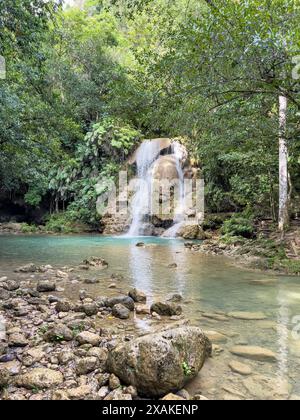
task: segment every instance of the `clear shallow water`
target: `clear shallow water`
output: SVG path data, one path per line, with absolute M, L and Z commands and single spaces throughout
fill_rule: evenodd
M 114 294 L 119 292 L 126 293 L 132 285 L 146 292 L 150 302 L 158 297 L 163 298 L 170 293 L 181 293 L 184 298 L 183 308 L 185 317 L 206 330 L 214 330 L 225 334 L 229 337 L 226 344 L 220 344 L 224 352 L 219 356 L 210 371 L 202 374 L 208 376 L 207 383 L 213 382 L 209 389 L 204 389 L 209 396 L 220 396 L 220 386 L 217 377 L 223 376 L 223 381 L 229 381 L 231 386 L 239 387 L 238 379 L 228 368 L 228 360 L 245 360 L 233 357 L 229 351 L 233 345 L 241 343 L 266 347 L 276 352 L 279 361 L 275 364 L 265 364 L 245 361 L 256 373 L 289 381 L 293 393 L 300 394 L 300 340 L 292 336 L 294 317 L 300 315 L 300 278 L 276 277 L 272 275 L 235 268 L 230 261 L 221 257 L 210 257 L 185 249 L 183 241 L 155 238 L 139 238 L 88 236 L 1 236 L 0 241 L 0 277 L 4 275 L 12 276 L 15 268 L 30 262 L 37 264 L 50 264 L 57 267 L 68 266 L 77 266 L 86 258 L 92 256 L 101 256 L 109 262 L 109 270 L 81 273 L 82 277 L 98 277 L 101 283 L 91 286 L 83 286 L 96 295 Z M 216 312 L 227 313 L 234 311 L 265 312 L 267 321 L 246 321 L 231 319 L 227 321 L 218 321 L 203 317 L 203 312 Z M 111 273 L 121 273 L 125 279 L 118 282 L 117 291 L 108 291 Z M 66 293 L 77 299 L 78 291 L 74 285 L 66 285 Z M 252 281 L 272 279 L 276 282 L 270 285 L 254 285 Z M 144 249 L 135 246 L 140 240 L 148 244 Z M 174 269 L 167 266 L 175 262 L 178 267 Z M 214 367 L 218 369 L 218 375 L 214 375 Z

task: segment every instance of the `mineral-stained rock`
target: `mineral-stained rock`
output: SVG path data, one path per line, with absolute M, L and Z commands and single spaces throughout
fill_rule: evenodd
M 121 304 L 117 304 L 113 306 L 112 311 L 112 315 L 117 318 L 122 319 L 128 319 L 130 316 L 130 312 L 128 308 Z
M 130 342 L 118 346 L 110 352 L 108 360 L 108 367 L 110 372 L 114 373 L 126 384 L 135 386 L 140 394 L 148 396 L 163 396 L 170 392 L 175 392 L 182 388 L 187 382 L 196 376 L 203 366 L 207 356 L 211 351 L 211 345 L 209 341 L 205 336 L 201 329 L 194 327 L 186 326 L 144 336 Z
M 147 298 L 146 297 L 145 293 L 142 292 L 135 288 L 133 288 L 129 291 L 128 295 L 135 301 L 133 302 L 141 303 L 145 303 Z
M 108 299 L 107 298 L 106 305 L 107 306 L 111 308 L 116 305 L 119 304 L 121 304 L 127 308 L 131 311 L 134 311 L 134 300 L 130 297 L 125 295 L 122 295 L 115 297 Z
M 63 375 L 59 372 L 54 370 L 43 368 L 36 368 L 27 373 L 16 378 L 16 385 L 22 387 L 26 388 L 31 390 L 35 388 L 42 389 L 47 388 L 51 388 L 60 385 L 63 381 Z
M 154 312 L 160 315 L 164 316 L 168 316 L 181 315 L 182 311 L 182 307 L 179 305 L 173 303 L 159 302 L 155 302 L 151 307 L 151 313 Z
M 276 362 L 277 358 L 275 353 L 272 351 L 268 349 L 255 346 L 235 346 L 229 351 L 233 354 L 247 359 L 260 361 L 267 362 Z

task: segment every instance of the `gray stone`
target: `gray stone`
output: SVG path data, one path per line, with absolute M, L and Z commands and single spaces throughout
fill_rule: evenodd
M 119 296 L 107 299 L 106 304 L 106 306 L 111 308 L 116 305 L 119 304 L 121 304 L 127 308 L 131 311 L 134 311 L 134 301 L 131 297 L 124 295 L 120 295 L 122 296 Z
M 140 303 L 145 303 L 147 299 L 145 293 L 135 288 L 133 288 L 129 291 L 128 295 L 135 301 L 133 302 Z
M 117 318 L 122 319 L 128 319 L 130 316 L 130 311 L 128 308 L 121 304 L 117 304 L 113 306 L 112 311 L 112 315 Z
M 163 396 L 170 392 L 176 392 L 184 387 L 184 385 L 196 376 L 203 366 L 207 356 L 211 353 L 211 344 L 200 328 L 186 326 L 183 327 L 143 336 L 128 343 L 119 345 L 109 353 L 108 364 L 109 371 L 117 376 L 126 384 L 135 386 L 141 395 L 152 396 Z
M 88 316 L 92 316 L 97 314 L 98 312 L 98 308 L 96 304 L 94 303 L 87 303 L 83 304 L 83 312 Z
M 43 281 L 42 281 L 38 283 L 37 287 L 37 291 L 40 292 L 52 292 L 56 290 L 56 286 L 55 282 Z
M 62 324 L 56 324 L 47 332 L 45 333 L 44 338 L 47 341 L 53 342 L 68 341 L 72 341 L 73 339 L 73 333 L 66 325 Z
M 154 312 L 162 316 L 170 316 L 181 315 L 182 313 L 182 308 L 181 306 L 174 303 L 159 302 L 155 302 L 151 307 L 151 313 Z
M 63 301 L 58 301 L 55 307 L 55 308 L 58 313 L 63 312 L 69 312 L 71 309 L 71 303 L 66 300 L 61 300 Z

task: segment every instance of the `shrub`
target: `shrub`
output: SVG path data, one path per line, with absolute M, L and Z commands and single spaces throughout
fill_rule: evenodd
M 246 218 L 242 215 L 234 215 L 232 218 L 224 222 L 222 229 L 222 234 L 226 236 L 233 236 L 237 237 L 250 238 L 254 237 L 255 229 L 254 230 L 253 220 Z

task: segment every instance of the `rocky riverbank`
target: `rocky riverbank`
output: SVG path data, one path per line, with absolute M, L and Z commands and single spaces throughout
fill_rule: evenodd
M 195 377 L 211 353 L 211 344 L 200 328 L 184 325 L 174 323 L 182 312 L 176 296 L 165 302 L 156 302 L 150 306 L 144 293 L 135 289 L 130 289 L 127 295 L 103 296 L 91 297 L 83 289 L 79 294 L 79 299 L 74 301 L 65 298 L 63 284 L 66 279 L 80 281 L 71 268 L 58 270 L 48 266 L 37 267 L 33 263 L 15 270 L 18 280 L 10 280 L 4 277 L 0 279 L 1 330 L 0 345 L 0 377 L 1 399 L 8 400 L 75 400 L 79 399 L 108 400 L 127 400 L 143 398 L 187 399 L 203 397 L 199 395 L 190 395 L 182 389 L 185 384 Z M 126 322 L 136 314 L 151 317 L 157 321 L 166 320 L 149 334 L 140 337 L 137 333 L 126 328 Z M 91 258 L 83 262 L 81 271 L 94 267 L 105 269 L 108 265 L 102 258 Z M 105 320 L 114 320 L 113 326 L 107 327 Z
M 77 266 L 55 268 L 48 265 L 39 266 L 31 264 L 13 269 L 0 279 L 0 376 L 1 400 L 57 400 L 64 399 L 105 400 L 155 399 L 162 398 L 170 400 L 195 399 L 298 399 L 299 390 L 297 385 L 299 348 L 298 342 L 289 340 L 291 371 L 278 379 L 276 375 L 280 355 L 270 343 L 275 343 L 281 330 L 284 326 L 274 320 L 268 309 L 252 312 L 235 309 L 229 312 L 205 309 L 202 303 L 197 304 L 192 315 L 190 311 L 190 302 L 177 292 L 160 299 L 159 294 L 154 297 L 134 288 L 129 289 L 120 272 L 111 275 L 110 264 L 100 257 L 90 257 Z M 270 286 L 258 279 L 252 287 Z M 193 321 L 189 323 L 185 318 L 188 313 Z M 288 337 L 289 333 L 285 328 L 283 334 Z M 167 270 L 177 270 L 173 265 Z
M 225 242 L 221 235 L 215 234 L 210 238 L 205 240 L 201 243 L 186 242 L 185 247 L 195 252 L 200 252 L 208 255 L 219 256 L 224 256 L 230 258 L 236 266 L 238 266 L 254 270 L 258 270 L 283 275 L 300 276 L 300 257 L 296 254 L 292 255 L 290 252 L 291 244 L 287 241 L 283 241 L 279 238 L 267 239 L 256 239 L 248 240 L 241 238 L 231 243 Z

